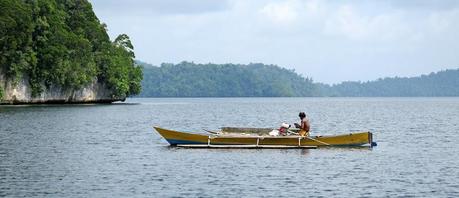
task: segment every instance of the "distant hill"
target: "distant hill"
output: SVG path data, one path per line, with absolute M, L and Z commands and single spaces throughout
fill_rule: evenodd
M 403 78 L 399 77 L 379 79 L 374 81 L 364 82 L 345 82 L 332 86 L 322 85 L 321 88 L 323 95 L 334 96 L 348 96 L 355 97 L 353 96 L 373 97 L 371 96 L 380 97 L 417 97 L 446 96 L 459 96 L 459 69 L 454 69 L 452 70 L 447 70 L 441 71 L 427 75 L 422 75 L 417 77 Z
M 142 83 L 142 91 L 139 97 L 307 97 L 312 96 L 351 97 L 363 97 L 432 96 L 459 96 L 459 69 L 442 71 L 421 76 L 408 78 L 404 77 L 387 78 L 364 82 L 354 82 L 350 81 L 332 85 L 320 83 L 314 83 L 311 78 L 303 77 L 292 70 L 285 69 L 275 65 L 267 65 L 259 63 L 246 65 L 236 64 L 198 64 L 190 62 L 182 62 L 178 64 L 163 63 L 160 67 L 137 61 L 143 68 L 144 77 Z
M 142 83 L 142 91 L 139 97 L 275 97 L 284 96 L 288 97 L 311 96 L 318 96 L 318 91 L 313 83 L 311 79 L 300 76 L 295 71 L 282 68 L 275 65 L 253 64 L 244 65 L 236 64 L 197 64 L 190 62 L 182 62 L 178 64 L 163 64 L 159 67 L 154 66 L 138 61 L 137 63 L 143 66 L 144 79 Z

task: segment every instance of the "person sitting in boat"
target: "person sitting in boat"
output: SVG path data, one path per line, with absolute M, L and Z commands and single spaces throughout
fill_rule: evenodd
M 309 136 L 310 127 L 310 123 L 308 118 L 307 118 L 305 113 L 304 112 L 300 112 L 299 115 L 301 123 L 299 126 L 300 130 L 299 135 L 302 136 Z

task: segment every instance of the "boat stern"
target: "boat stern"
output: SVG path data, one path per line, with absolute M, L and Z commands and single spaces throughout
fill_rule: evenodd
M 378 144 L 374 141 L 373 140 L 373 133 L 372 132 L 368 132 L 368 143 L 370 147 L 378 146 L 376 145 Z

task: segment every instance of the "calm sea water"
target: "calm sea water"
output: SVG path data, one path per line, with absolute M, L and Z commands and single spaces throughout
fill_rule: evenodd
M 459 197 L 459 98 L 205 98 L 165 99 L 131 99 L 124 103 L 108 105 L 50 105 L 0 106 L 0 197 L 204 197 L 406 197 Z M 312 134 L 334 134 L 360 130 L 371 130 L 379 146 L 373 148 L 330 148 L 310 150 L 219 150 L 171 148 L 153 129 L 153 125 L 180 130 L 200 132 L 202 128 L 215 130 L 222 126 L 276 127 L 283 121 L 295 123 L 299 111 L 306 111 L 312 123 Z

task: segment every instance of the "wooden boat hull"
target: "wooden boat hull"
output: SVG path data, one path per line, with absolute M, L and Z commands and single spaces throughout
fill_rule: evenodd
M 325 136 L 307 136 L 309 137 L 294 136 L 219 136 L 206 135 L 183 132 L 160 128 L 161 127 L 154 127 L 159 134 L 166 139 L 166 140 L 171 146 L 184 145 L 237 145 L 272 145 L 295 146 L 361 146 L 365 145 L 372 146 L 372 132 L 358 132 L 341 135 Z

